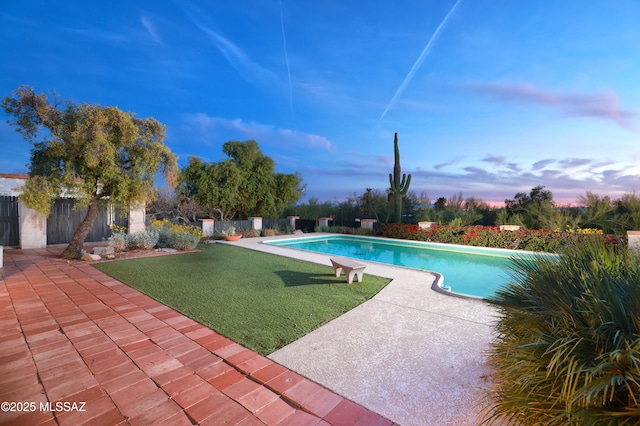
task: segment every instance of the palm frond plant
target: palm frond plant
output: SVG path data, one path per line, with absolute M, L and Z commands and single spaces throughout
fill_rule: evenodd
M 557 257 L 539 255 L 534 258 L 519 258 L 514 261 L 511 273 L 511 283 L 499 290 L 491 300 L 499 308 L 500 316 L 495 325 L 496 337 L 489 354 L 489 360 L 494 368 L 495 387 L 489 396 L 485 424 L 552 425 L 615 425 L 640 424 L 640 256 L 621 247 L 608 246 L 597 239 L 569 247 Z

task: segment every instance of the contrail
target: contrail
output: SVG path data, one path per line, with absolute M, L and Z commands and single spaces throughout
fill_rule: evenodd
M 283 13 L 282 0 L 278 3 L 280 4 L 281 29 L 282 30 L 283 46 L 285 60 L 287 68 L 287 72 L 289 87 L 289 100 L 291 115 L 293 120 L 293 97 L 291 75 L 289 61 L 286 43 L 286 39 L 284 25 Z
M 418 58 L 388 104 L 380 117 L 379 122 L 385 117 L 387 113 L 394 105 L 413 77 L 415 73 L 422 64 L 429 53 L 433 45 L 437 39 L 440 33 L 448 21 L 450 17 L 461 1 L 462 0 L 458 0 L 436 29 Z

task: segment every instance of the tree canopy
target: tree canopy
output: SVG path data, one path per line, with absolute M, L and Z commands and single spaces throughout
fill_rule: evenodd
M 517 218 L 529 229 L 538 229 L 548 224 L 542 222 L 544 218 L 552 216 L 552 211 L 554 204 L 552 191 L 544 190 L 545 186 L 539 185 L 531 189 L 529 194 L 522 192 L 517 193 L 513 199 L 505 199 L 505 206 L 508 214 Z
M 77 103 L 55 99 L 51 104 L 45 94 L 36 94 L 31 87 L 21 86 L 2 102 L 3 109 L 13 120 L 8 120 L 24 138 L 33 145 L 29 167 L 30 174 L 20 198 L 27 206 L 48 215 L 53 201 L 62 195 L 73 195 L 80 207 L 88 207 L 87 215 L 76 231 L 69 245 L 61 256 L 65 258 L 80 258 L 83 243 L 98 213 L 99 201 L 102 197 L 128 205 L 150 200 L 155 192 L 155 178 L 160 170 L 170 182 L 177 171 L 176 157 L 164 143 L 165 127 L 153 118 L 138 118 L 132 113 L 122 111 L 116 107 L 104 107 L 97 104 Z
M 178 188 L 178 192 L 186 193 L 204 207 L 210 217 L 220 215 L 222 220 L 252 216 L 276 217 L 282 214 L 285 208 L 296 203 L 303 192 L 302 180 L 299 174 L 284 174 L 275 172 L 275 163 L 271 158 L 263 154 L 257 142 L 253 140 L 226 142 L 223 146 L 223 152 L 228 157 L 222 161 L 206 163 L 197 157 L 190 157 L 188 165 L 181 171 Z

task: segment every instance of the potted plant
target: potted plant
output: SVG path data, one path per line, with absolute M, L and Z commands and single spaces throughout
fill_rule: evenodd
M 223 238 L 227 241 L 235 241 L 239 240 L 242 236 L 243 235 L 237 234 L 236 233 L 236 229 L 231 222 L 227 222 L 223 224 L 222 234 Z

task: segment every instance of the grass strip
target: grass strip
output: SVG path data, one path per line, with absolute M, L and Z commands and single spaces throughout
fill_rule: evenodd
M 371 298 L 388 283 L 389 279 L 366 274 L 362 283 L 347 284 L 344 275 L 336 279 L 331 267 L 294 259 L 222 244 L 200 246 L 201 252 L 177 255 L 135 259 L 96 264 L 96 268 L 229 338 L 265 356 L 286 345 Z

